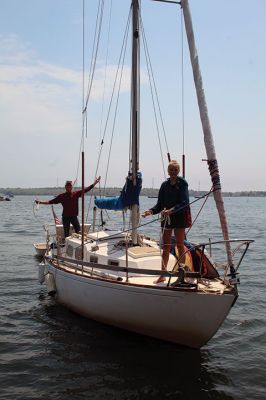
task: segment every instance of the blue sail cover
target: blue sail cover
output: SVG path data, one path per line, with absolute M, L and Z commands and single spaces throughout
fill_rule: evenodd
M 120 196 L 111 197 L 105 198 L 95 198 L 95 204 L 98 208 L 103 209 L 114 210 L 118 211 L 135 204 L 139 205 L 139 197 L 142 186 L 142 176 L 141 172 L 137 172 L 137 181 L 134 187 L 130 173 L 126 180 L 126 182 L 121 192 Z

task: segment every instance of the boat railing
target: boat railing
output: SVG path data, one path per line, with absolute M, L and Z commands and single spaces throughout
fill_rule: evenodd
M 250 245 L 255 240 L 249 239 L 232 239 L 228 240 L 224 240 L 214 241 L 209 240 L 208 242 L 194 244 L 190 244 L 189 248 L 181 255 L 177 259 L 173 269 L 174 270 L 182 265 L 182 261 L 186 256 L 186 254 L 192 254 L 198 252 L 198 256 L 199 262 L 198 269 L 202 277 L 207 275 L 206 269 L 206 265 L 204 266 L 204 260 L 207 260 L 216 270 L 220 268 L 224 269 L 224 275 L 223 279 L 225 280 L 231 277 L 236 275 L 242 261 Z M 223 263 L 219 263 L 212 258 L 213 249 L 215 245 L 224 245 L 227 243 L 234 244 L 238 245 L 232 250 L 232 259 L 234 260 L 237 253 L 241 252 L 239 258 L 233 266 L 227 262 Z M 232 266 L 234 271 L 232 274 Z M 206 251 L 208 247 L 209 251 Z M 230 270 L 230 273 L 227 272 Z
M 46 236 L 54 247 L 63 245 L 65 241 L 63 224 L 58 224 L 52 223 L 54 224 L 47 224 L 43 226 L 44 230 L 45 230 Z M 90 229 L 91 225 L 92 224 L 84 224 L 84 226 L 85 238 L 88 233 Z M 70 225 L 70 235 L 71 237 L 74 233 L 74 229 L 72 225 Z
M 164 271 L 156 269 L 144 269 L 131 267 L 127 266 L 109 265 L 85 261 L 80 259 L 70 258 L 62 255 L 59 246 L 57 253 L 53 253 L 52 257 L 56 262 L 58 266 L 61 262 L 62 267 L 66 266 L 74 269 L 79 272 L 93 275 L 97 275 L 96 269 L 99 271 L 106 271 L 98 276 L 100 277 L 120 281 L 122 277 L 109 272 L 117 272 L 125 274 L 127 283 L 130 274 L 160 276 L 166 277 L 168 279 L 167 286 L 172 286 L 171 282 L 173 278 L 176 278 L 175 287 L 184 287 L 197 288 L 198 280 L 202 278 L 211 279 L 220 277 L 216 269 L 217 264 L 210 257 L 206 251 L 206 247 L 219 244 L 226 244 L 225 240 L 218 241 L 194 244 L 184 253 L 195 251 L 198 251 L 198 255 L 200 262 L 200 268 L 196 271 L 189 270 L 185 265 L 180 262 L 181 256 L 177 261 L 172 271 Z M 234 255 L 241 249 L 243 249 L 241 256 L 235 267 L 235 273 L 236 273 L 250 244 L 254 240 L 238 239 L 230 240 L 231 243 L 236 243 L 237 247 L 233 251 Z M 231 273 L 228 274 L 229 265 L 221 264 L 224 270 L 224 281 L 230 284 L 235 284 L 240 281 L 232 279 Z M 213 271 L 206 273 L 206 261 L 213 269 Z M 108 274 L 104 273 L 108 270 Z M 212 272 L 216 270 L 216 276 L 214 272 Z
M 180 269 L 176 271 L 163 271 L 156 269 L 143 269 L 131 267 L 100 264 L 96 264 L 92 262 L 83 261 L 54 254 L 52 258 L 58 261 L 62 261 L 62 265 L 68 266 L 72 265 L 77 270 L 88 273 L 89 272 L 84 270 L 84 267 L 88 267 L 92 269 L 94 274 L 96 266 L 98 271 L 99 270 L 118 272 L 125 273 L 126 275 L 131 274 L 145 275 L 158 276 L 160 275 L 169 278 L 181 278 L 183 275 L 183 271 Z M 194 278 L 199 278 L 201 277 L 200 273 L 196 272 L 189 271 L 185 271 L 185 277 Z M 120 281 L 119 277 L 115 277 L 116 280 Z

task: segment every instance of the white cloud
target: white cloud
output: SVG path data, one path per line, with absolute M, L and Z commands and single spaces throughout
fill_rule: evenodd
M 17 35 L 12 34 L 5 36 L 0 34 L 0 45 L 1 59 L 1 63 L 7 63 L 12 64 L 12 63 L 16 64 L 22 62 L 26 62 L 29 58 L 33 57 L 33 52 L 28 43 L 24 43 L 20 41 Z
M 48 166 L 50 161 L 57 159 L 57 155 L 61 155 L 61 148 L 64 147 L 65 161 L 61 161 L 61 175 L 73 165 L 74 159 L 78 159 L 78 154 L 73 154 L 73 150 L 78 152 L 81 129 L 82 112 L 81 108 L 82 98 L 82 71 L 77 70 L 54 64 L 39 59 L 28 43 L 24 43 L 15 35 L 10 35 L 5 37 L 0 35 L 0 51 L 1 55 L 0 68 L 0 90 L 1 150 L 0 169 L 9 163 L 12 156 L 12 166 L 7 170 L 0 186 L 9 186 L 24 185 L 23 181 L 28 185 L 39 185 L 42 173 L 44 183 L 49 177 L 49 171 L 45 172 L 42 166 L 38 172 L 32 166 L 38 157 L 40 164 Z M 103 86 L 105 80 L 105 100 L 109 99 L 112 91 L 117 65 L 109 65 L 106 69 L 102 65 L 96 68 L 90 99 L 97 103 L 102 101 Z M 129 69 L 125 65 L 120 90 L 122 94 L 130 90 L 130 81 L 131 77 Z M 65 147 L 64 142 L 71 143 L 70 150 Z M 96 131 L 94 113 L 94 117 L 92 130 Z M 71 160 L 70 164 L 67 160 Z
M 7 37 L 0 36 L 0 52 L 4 55 L 0 66 L 0 88 L 1 92 L 0 107 L 2 127 L 12 135 L 19 131 L 36 131 L 36 124 L 43 133 L 66 131 L 67 130 L 73 130 L 73 126 L 69 125 L 70 120 L 77 120 L 81 119 L 81 94 L 82 76 L 81 71 L 78 71 L 38 60 L 28 46 L 23 44 L 16 35 L 11 35 Z M 90 97 L 98 101 L 102 98 L 102 90 L 105 71 L 101 68 L 95 72 L 95 79 Z M 107 82 L 112 82 L 115 75 L 115 66 L 110 66 L 107 70 L 106 74 L 107 78 Z M 123 90 L 128 90 L 129 71 L 126 71 L 123 85 Z M 110 83 L 106 83 L 106 95 L 108 96 L 112 88 Z
M 0 105 L 1 123 L 5 131 L 14 136 L 17 132 L 35 133 L 37 125 L 39 134 L 51 135 L 55 133 L 60 134 L 66 134 L 80 128 L 81 112 L 82 72 L 73 69 L 51 64 L 38 59 L 28 44 L 23 44 L 16 35 L 10 35 L 6 37 L 0 36 L 0 52 L 4 54 L 0 67 L 0 88 L 1 92 Z M 106 68 L 101 66 L 96 69 L 93 82 L 90 99 L 97 102 L 102 101 L 102 94 L 105 89 L 105 99 L 109 99 L 113 89 L 113 84 L 117 70 L 117 65 L 110 65 Z M 130 69 L 125 65 L 120 89 L 121 93 L 130 91 Z M 147 80 L 144 74 L 143 81 L 145 84 Z M 119 73 L 116 88 L 116 91 L 119 83 Z

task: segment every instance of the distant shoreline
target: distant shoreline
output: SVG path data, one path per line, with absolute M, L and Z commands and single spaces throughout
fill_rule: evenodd
M 40 197 L 46 195 L 50 196 L 54 196 L 65 191 L 64 187 L 48 187 L 44 188 L 0 188 L 0 194 L 7 195 L 12 195 L 16 196 L 21 195 L 31 195 Z M 228 197 L 266 197 L 266 191 L 241 191 L 237 192 L 223 192 L 223 196 Z M 157 197 L 158 193 L 158 189 L 150 188 L 143 188 L 141 192 L 141 196 Z M 116 196 L 120 194 L 122 188 L 112 187 L 114 188 L 105 188 L 105 196 Z M 201 197 L 209 191 L 203 191 L 190 190 L 189 193 L 190 197 Z M 101 191 L 97 188 L 95 188 L 92 193 L 93 195 L 97 196 L 104 193 Z

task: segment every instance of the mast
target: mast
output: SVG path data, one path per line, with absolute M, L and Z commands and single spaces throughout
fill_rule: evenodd
M 85 213 L 85 192 L 84 177 L 85 165 L 84 167 L 85 162 L 84 159 L 85 159 L 84 155 L 84 151 L 82 151 L 82 217 L 81 236 L 81 259 L 84 260 L 84 231 Z
M 139 34 L 139 0 L 132 0 L 132 65 L 131 98 L 131 154 L 132 158 L 131 169 L 133 184 L 136 185 L 137 183 L 137 173 L 139 169 L 139 136 L 140 102 L 140 55 Z M 139 220 L 139 208 L 137 204 L 133 204 L 131 212 L 132 230 L 132 238 L 133 244 L 137 244 L 137 228 Z
M 86 117 L 85 116 L 84 108 L 85 100 L 84 86 L 85 78 L 85 19 L 84 21 L 85 15 L 85 1 L 83 0 L 82 9 L 82 162 L 82 166 L 81 164 L 82 170 L 82 219 L 81 236 L 82 234 L 81 241 L 81 259 L 83 262 L 84 258 L 84 227 L 85 205 L 85 195 L 84 182 L 85 164 L 84 141 L 84 137 L 85 129 L 84 131 Z
M 221 188 L 220 178 L 213 138 L 209 119 L 207 106 L 199 63 L 195 41 L 191 16 L 188 0 L 181 0 L 181 6 L 182 6 L 189 49 L 192 68 L 198 103 L 203 131 L 208 164 L 213 186 L 213 193 L 220 220 L 224 240 L 229 240 L 229 235 L 227 222 Z M 231 247 L 229 242 L 226 242 L 226 247 L 227 257 L 232 275 L 235 271 L 233 265 Z

